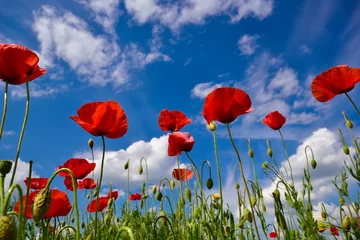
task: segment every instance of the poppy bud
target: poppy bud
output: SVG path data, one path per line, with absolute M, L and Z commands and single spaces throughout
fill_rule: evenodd
M 265 212 L 266 212 L 266 205 L 264 204 L 262 204 L 262 211 Z
M 161 201 L 163 197 L 162 193 L 159 191 L 156 195 L 156 199 L 159 201 Z
M 15 222 L 12 217 L 8 216 L 0 216 L 0 239 L 3 240 L 16 240 L 17 238 L 17 230 Z
M 207 188 L 210 190 L 213 188 L 214 183 L 212 178 L 209 178 L 206 183 Z
M 126 171 L 129 167 L 129 160 L 125 163 L 124 168 Z
M 170 181 L 170 185 L 171 189 L 174 189 L 176 185 L 175 180 L 173 179 Z
M 273 192 L 273 196 L 275 200 L 279 200 L 280 198 L 280 193 L 278 189 L 277 189 Z
M 157 191 L 157 187 L 154 185 L 152 188 L 152 192 L 154 195 Z
M 183 208 L 185 205 L 185 201 L 183 197 L 184 196 L 180 196 L 179 200 L 180 208 Z
M 267 150 L 267 154 L 271 159 L 273 155 L 273 152 L 271 148 L 268 148 Z
M 33 220 L 36 222 L 38 222 L 45 217 L 45 215 L 48 210 L 50 206 L 51 201 L 51 197 L 52 193 L 51 192 L 48 188 L 45 188 L 41 190 L 40 191 L 36 196 L 33 203 L 33 211 L 32 209 L 33 216 Z
M 325 211 L 321 211 L 321 216 L 325 221 L 327 217 L 327 213 Z
M 317 165 L 317 163 L 315 159 L 312 159 L 311 164 L 312 168 L 315 169 Z
M 344 145 L 343 148 L 343 152 L 347 155 L 349 155 L 349 149 L 347 145 Z
M 248 152 L 249 157 L 252 158 L 254 157 L 254 152 L 251 148 Z
M 71 223 L 74 223 L 75 221 L 74 217 L 71 218 Z
M 160 218 L 161 216 L 161 220 L 164 224 L 166 221 L 164 218 L 168 217 L 167 216 L 166 214 L 162 209 L 159 214 Z
M 310 191 L 314 190 L 313 189 L 313 187 L 310 183 L 308 186 Z
M 201 219 L 201 211 L 199 207 L 195 207 L 194 214 L 195 218 L 200 219 Z
M 120 223 L 118 222 L 120 222 L 120 218 L 118 217 L 116 218 L 116 222 Z
M 351 222 L 349 216 L 346 215 L 343 220 L 342 227 L 345 231 L 349 231 L 351 227 Z
M 241 187 L 240 186 L 238 182 L 236 182 L 235 186 L 237 190 Z
M 141 200 L 140 203 L 140 207 L 142 210 L 143 206 L 143 200 Z
M 92 149 L 94 145 L 94 142 L 92 138 L 91 137 L 88 141 L 88 146 Z
M 87 194 L 86 197 L 86 199 L 89 199 L 90 198 L 90 194 Z
M 138 174 L 141 175 L 142 175 L 143 171 L 143 166 L 142 168 L 141 164 L 138 170 Z
M 254 207 L 256 203 L 256 198 L 253 194 L 250 199 L 250 200 L 251 207 Z
M 189 187 L 188 186 L 185 190 L 185 194 L 186 198 L 190 203 L 191 201 L 191 191 Z
M 261 167 L 264 169 L 268 168 L 268 162 L 266 160 L 262 165 Z
M 355 232 L 359 227 L 359 225 L 355 217 L 350 217 L 350 221 L 351 227 Z
M 81 224 L 81 228 L 84 229 L 85 227 L 85 223 L 83 221 Z
M 12 167 L 12 161 L 8 160 L 0 160 L 0 174 L 5 177 L 10 171 Z
M 216 129 L 216 123 L 212 121 L 208 124 L 207 125 L 208 130 L 213 131 L 217 130 Z
M 245 218 L 246 218 L 249 223 L 252 223 L 253 220 L 252 215 L 248 208 L 245 208 L 244 213 Z
M 353 122 L 349 120 L 346 121 L 346 126 L 350 129 L 354 128 L 353 127 Z
M 346 203 L 343 197 L 340 197 L 339 199 L 340 205 L 345 205 Z

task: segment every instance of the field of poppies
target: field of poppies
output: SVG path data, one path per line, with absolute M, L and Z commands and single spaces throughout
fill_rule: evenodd
M 47 72 L 38 66 L 39 58 L 34 52 L 21 45 L 0 43 L 0 81 L 5 85 L 4 102 L 0 130 L 0 141 L 6 126 L 7 116 L 8 90 L 11 85 L 25 84 L 27 93 L 26 109 L 15 159 L 0 161 L 0 240 L 31 239 L 87 239 L 129 239 L 133 240 L 152 239 L 195 239 L 354 239 L 360 239 L 360 193 L 357 191 L 355 200 L 350 193 L 348 183 L 350 179 L 360 187 L 360 142 L 353 131 L 354 124 L 343 111 L 344 124 L 339 131 L 339 137 L 343 144 L 343 151 L 348 160 L 344 162 L 344 167 L 330 184 L 334 184 L 339 193 L 340 217 L 331 216 L 323 204 L 320 219 L 313 217 L 311 172 L 318 167 L 311 146 L 306 146 L 304 158 L 307 162 L 307 167 L 303 169 L 302 188 L 297 188 L 293 177 L 291 164 L 281 130 L 287 119 L 278 111 L 269 113 L 262 122 L 280 134 L 286 156 L 287 166 L 280 166 L 271 146 L 271 142 L 267 141 L 267 160 L 263 162 L 262 169 L 255 169 L 254 164 L 254 152 L 248 140 L 248 156 L 241 156 L 232 136 L 231 125 L 236 119 L 255 110 L 251 106 L 251 99 L 245 90 L 228 87 L 217 88 L 208 94 L 205 100 L 202 114 L 207 123 L 207 129 L 213 133 L 213 148 L 217 171 L 217 176 L 213 176 L 202 169 L 210 164 L 205 160 L 201 166 L 196 165 L 190 155 L 195 142 L 190 133 L 181 131 L 183 127 L 193 122 L 181 111 L 163 109 L 160 113 L 158 121 L 161 130 L 168 133 L 168 155 L 175 158 L 179 167 L 173 170 L 171 179 L 163 178 L 158 185 L 150 186 L 148 181 L 144 182 L 141 193 L 131 194 L 128 186 L 128 200 L 123 203 L 117 203 L 118 192 L 111 189 L 106 196 L 99 196 L 103 185 L 103 175 L 105 152 L 105 143 L 125 136 L 128 129 L 128 122 L 124 109 L 115 101 L 86 103 L 77 110 L 77 115 L 69 116 L 73 121 L 94 137 L 100 137 L 103 151 L 99 179 L 94 179 L 95 159 L 71 158 L 58 167 L 53 175 L 40 178 L 32 178 L 32 161 L 29 165 L 29 175 L 25 180 L 26 190 L 14 182 L 28 116 L 30 97 L 29 84 Z M 320 102 L 326 102 L 336 97 L 347 97 L 359 116 L 360 112 L 349 93 L 360 80 L 360 69 L 343 65 L 331 68 L 317 75 L 311 84 L 311 93 Z M 223 201 L 223 186 L 216 137 L 217 124 L 224 124 L 228 132 L 228 137 L 238 160 L 238 173 L 242 181 L 236 183 L 239 219 Z M 276 187 L 272 192 L 273 208 L 271 223 L 265 216 L 268 207 L 264 204 L 264 197 L 256 173 L 263 170 Z M 242 162 L 245 157 L 250 160 L 254 169 L 252 179 L 246 179 Z M 87 202 L 86 212 L 79 212 L 79 197 L 77 193 L 85 189 L 88 193 L 83 202 Z M 148 175 L 146 155 L 140 161 L 139 173 Z M 65 192 L 54 187 L 52 183 L 55 178 L 63 178 Z M 180 168 L 178 155 L 186 155 L 190 163 L 186 168 Z M 5 193 L 4 178 L 10 178 L 9 190 Z M 140 206 L 134 210 L 130 208 L 130 201 L 137 201 Z M 349 131 L 351 139 L 345 139 L 341 131 Z M 88 145 L 93 154 L 94 141 L 90 138 Z M 220 191 L 215 194 L 205 194 L 214 187 Z M 129 161 L 123 167 L 129 173 Z M 71 203 L 67 193 L 73 194 Z M 14 196 L 24 196 L 15 200 Z

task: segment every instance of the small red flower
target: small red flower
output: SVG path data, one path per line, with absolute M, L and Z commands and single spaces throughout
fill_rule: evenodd
M 50 218 L 55 217 L 66 216 L 70 211 L 72 207 L 70 203 L 69 199 L 65 193 L 55 188 L 51 190 L 51 199 L 50 206 L 46 214 L 45 213 L 45 218 Z M 32 217 L 32 206 L 34 202 L 36 195 L 41 191 L 39 190 L 31 192 L 30 192 L 28 196 L 28 202 L 26 212 L 26 218 L 31 219 Z M 15 205 L 14 207 L 14 211 L 18 213 L 20 212 L 20 200 L 18 200 Z M 26 198 L 26 194 L 22 198 L 24 209 L 23 207 L 23 211 L 25 211 Z
M 66 177 L 64 180 L 64 184 L 68 190 L 73 191 L 73 188 L 72 181 L 71 177 Z
M 218 121 L 225 124 L 233 122 L 239 116 L 254 111 L 251 107 L 251 100 L 248 94 L 244 91 L 240 89 L 234 88 L 224 87 L 215 89 L 207 95 L 204 105 L 203 110 L 203 115 L 206 120 L 208 124 L 212 121 Z
M 167 109 L 163 109 L 160 113 L 160 115 L 158 121 L 159 127 L 164 131 L 177 131 L 181 130 L 184 126 L 192 122 L 192 120 L 188 119 L 185 114 L 181 112 L 176 110 L 168 111 Z
M 31 81 L 45 74 L 47 70 L 42 69 L 38 66 L 39 58 L 36 54 L 29 49 L 21 45 L 17 44 L 10 44 L 0 43 L 0 79 L 5 82 L 8 82 L 9 84 L 18 85 L 22 84 L 26 82 L 26 76 L 28 76 L 28 81 Z
M 337 95 L 351 91 L 360 80 L 360 68 L 351 68 L 346 65 L 342 65 L 334 67 L 327 70 L 316 76 L 311 85 L 311 90 L 314 97 L 320 102 L 326 102 L 331 100 Z
M 268 125 L 271 129 L 275 130 L 279 130 L 285 123 L 286 122 L 286 118 L 279 112 L 277 111 L 276 111 L 269 113 L 265 118 L 262 122 L 266 125 Z
M 57 167 L 57 171 L 58 170 L 62 168 L 68 168 L 73 172 L 75 179 L 83 179 L 95 169 L 96 163 L 91 163 L 86 160 L 87 159 L 72 158 L 68 160 L 67 160 L 63 166 L 61 166 Z M 70 177 L 70 175 L 68 172 L 62 171 L 59 174 L 60 176 L 65 177 Z
M 86 178 L 78 182 L 78 189 L 93 189 L 97 187 L 95 186 L 97 186 L 95 181 L 91 178 Z
M 71 116 L 70 118 L 76 122 L 84 129 L 92 135 L 95 136 L 105 136 L 111 139 L 119 138 L 125 135 L 128 129 L 128 123 L 125 112 L 117 102 L 113 101 L 108 101 L 106 102 L 93 102 L 85 104 L 79 108 L 77 112 L 78 116 Z
M 330 229 L 330 234 L 333 235 L 339 236 L 339 232 L 337 227 L 333 226 L 331 226 Z
M 129 199 L 131 201 L 141 200 L 142 197 L 141 194 L 137 193 L 133 194 L 130 194 Z
M 269 235 L 270 238 L 277 238 L 277 233 L 273 231 L 274 232 L 270 232 Z
M 28 188 L 33 189 L 41 189 L 45 188 L 46 185 L 48 181 L 48 178 L 31 178 L 30 181 L 30 187 Z M 27 176 L 26 180 L 24 180 L 25 185 L 28 186 L 27 183 L 28 185 L 28 180 L 29 180 Z
M 193 137 L 187 132 L 174 132 L 169 135 L 168 142 L 168 155 L 171 156 L 175 156 L 181 154 L 182 151 L 186 151 L 187 152 L 191 151 L 195 142 Z
M 117 199 L 119 194 L 118 195 L 118 191 L 114 191 L 112 192 L 108 192 L 107 196 L 109 199 L 111 195 L 114 200 L 116 200 Z
M 192 170 L 184 168 L 179 168 L 181 169 L 175 168 L 174 170 L 173 168 L 172 175 L 175 179 L 179 181 L 182 180 L 182 181 L 189 180 L 194 176 L 194 172 Z
M 107 196 L 105 197 L 99 197 L 98 204 L 98 213 L 100 210 L 100 212 L 104 210 L 107 206 L 109 199 Z M 87 211 L 90 212 L 96 212 L 96 199 L 94 199 L 87 207 Z

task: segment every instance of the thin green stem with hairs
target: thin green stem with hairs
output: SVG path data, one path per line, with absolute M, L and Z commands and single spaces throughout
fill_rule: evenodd
M 142 166 L 142 161 L 145 161 L 146 178 L 146 193 L 147 197 L 149 196 L 148 189 L 148 168 L 147 159 L 144 157 L 142 157 L 140 161 L 140 165 Z M 146 205 L 148 209 L 150 205 L 149 202 L 149 197 L 146 202 L 147 203 Z
M 19 138 L 16 154 L 15 159 L 14 158 L 15 163 L 13 167 L 13 171 L 9 186 L 9 187 L 13 184 L 17 168 L 18 161 L 21 149 L 22 142 L 26 126 L 28 118 L 29 109 L 30 103 L 30 96 L 29 83 L 28 74 L 26 77 L 26 87 L 27 99 L 26 103 L 25 112 L 23 123 L 21 131 Z
M 29 168 L 28 177 L 26 193 L 25 206 L 25 213 L 27 212 L 28 202 L 29 195 L 30 189 L 30 185 L 31 181 L 32 171 L 33 162 L 31 159 L 29 162 Z M 27 219 L 28 218 L 24 218 L 24 225 L 26 225 Z
M 0 128 L 0 142 L 2 137 L 2 136 L 5 123 L 6 116 L 7 110 L 7 106 L 8 100 L 7 96 L 8 92 L 8 87 L 9 83 L 6 81 L 5 87 L 4 98 L 4 103 L 2 116 Z
M 357 113 L 360 115 L 360 112 L 355 103 L 352 99 L 348 94 L 346 91 L 345 94 L 351 103 L 354 107 Z
M 290 175 L 292 180 L 292 184 L 294 187 L 294 181 L 292 172 L 292 168 L 289 158 L 285 143 L 281 130 L 279 128 L 278 132 L 279 131 L 281 138 L 285 153 L 287 161 L 288 161 L 289 166 L 290 170 Z

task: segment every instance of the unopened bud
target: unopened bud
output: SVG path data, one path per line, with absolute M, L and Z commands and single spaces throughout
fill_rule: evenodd
M 339 199 L 340 205 L 345 205 L 346 203 L 343 197 L 340 197 Z
M 278 189 L 277 189 L 273 192 L 273 196 L 275 200 L 279 200 L 280 198 L 280 193 Z
M 346 121 L 346 126 L 350 129 L 354 128 L 353 127 L 353 122 L 349 120 Z
M 124 168 L 126 171 L 129 167 L 129 160 L 125 163 Z
M 138 174 L 141 175 L 142 175 L 143 171 L 143 166 L 142 168 L 141 164 L 138 170 Z
M 264 162 L 262 162 L 264 163 L 260 166 L 264 169 L 268 168 L 268 162 L 266 161 Z
M 12 167 L 12 161 L 8 160 L 0 160 L 0 174 L 5 177 L 10 171 Z
M 174 179 L 173 178 L 170 182 L 170 188 L 173 189 L 175 188 L 176 184 Z
M 152 188 L 152 192 L 154 195 L 157 191 L 157 187 L 154 185 Z
M 245 218 L 246 218 L 249 223 L 252 223 L 253 220 L 252 215 L 248 208 L 245 208 L 244 213 Z
M 36 222 L 38 222 L 43 219 L 50 206 L 51 201 L 51 197 L 52 193 L 51 192 L 48 188 L 45 188 L 41 190 L 40 191 L 36 196 L 33 203 L 33 220 Z
M 163 196 L 161 192 L 159 191 L 156 195 L 156 199 L 159 201 L 161 201 Z
M 358 222 L 355 217 L 350 217 L 351 228 L 355 231 L 357 231 L 358 228 L 360 228 L 360 222 L 358 224 Z M 360 221 L 360 219 L 358 220 Z
M 273 155 L 273 152 L 271 148 L 268 148 L 267 150 L 267 154 L 271 159 Z
M 254 157 L 254 152 L 251 148 L 248 152 L 249 157 L 252 158 Z
M 12 217 L 8 216 L 0 216 L 0 239 L 3 240 L 16 240 L 17 238 L 17 230 L 15 222 Z
M 256 198 L 253 194 L 250 199 L 250 200 L 251 207 L 254 207 L 256 203 Z
M 85 223 L 83 221 L 81 224 L 81 228 L 84 229 L 85 227 Z
M 91 137 L 88 141 L 88 146 L 92 149 L 94 145 L 94 142 L 92 138 Z
M 264 204 L 262 204 L 262 211 L 265 212 L 266 212 L 266 205 Z
M 237 190 L 241 187 L 240 186 L 238 182 L 236 182 L 235 186 Z
M 317 165 L 317 163 L 315 159 L 312 159 L 311 164 L 312 168 L 315 169 Z
M 347 155 L 349 155 L 349 150 L 348 146 L 344 145 L 343 148 L 343 152 Z
M 191 201 L 191 196 L 192 198 L 191 193 L 191 191 L 189 187 L 188 186 L 185 190 L 185 194 L 186 198 L 190 203 Z
M 351 227 L 351 222 L 349 216 L 346 215 L 343 220 L 342 224 L 342 228 L 346 231 L 349 231 Z
M 140 207 L 142 210 L 143 206 L 143 202 L 145 201 L 141 200 L 140 203 Z
M 327 217 L 327 213 L 325 211 L 321 211 L 321 216 L 325 221 Z
M 212 121 L 213 122 L 211 122 L 208 124 L 207 125 L 208 130 L 213 131 L 217 130 L 216 129 L 216 123 Z
M 214 183 L 212 178 L 209 178 L 206 183 L 207 188 L 210 190 L 213 188 Z

